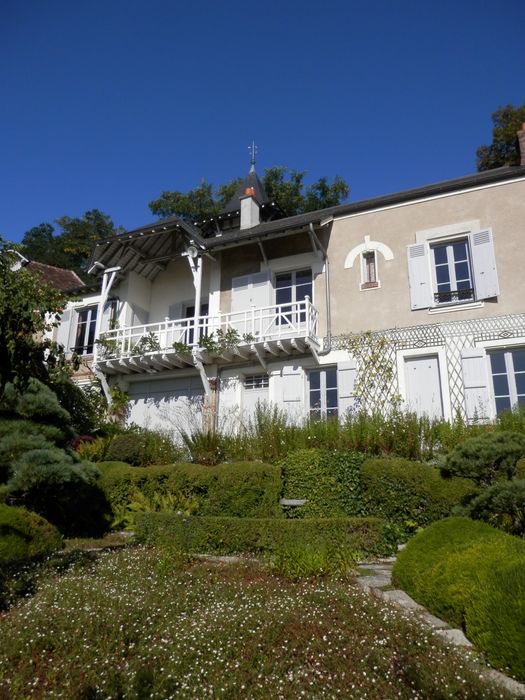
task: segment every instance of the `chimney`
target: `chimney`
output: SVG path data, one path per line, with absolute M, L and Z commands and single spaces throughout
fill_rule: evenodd
M 521 129 L 517 133 L 521 155 L 520 165 L 525 167 L 525 122 L 521 125 Z
M 246 187 L 244 196 L 240 198 L 241 205 L 240 224 L 240 230 L 254 227 L 260 223 L 260 208 L 255 196 L 255 189 L 252 187 Z

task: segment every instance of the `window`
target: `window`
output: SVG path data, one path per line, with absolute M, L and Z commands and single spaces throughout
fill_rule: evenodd
M 377 275 L 377 270 L 376 255 L 375 251 L 366 251 L 362 253 L 362 278 L 361 289 L 377 288 L 379 285 Z
M 475 302 L 499 296 L 499 289 L 492 234 L 490 229 L 469 233 L 465 232 L 452 236 L 438 235 L 434 230 L 427 240 L 407 246 L 411 310 L 426 308 L 430 309 L 446 305 L 450 306 Z
M 497 415 L 503 411 L 512 409 L 515 405 L 525 406 L 525 348 L 518 348 L 504 350 L 490 351 L 489 356 L 493 390 Z
M 187 319 L 187 323 L 186 344 L 192 345 L 194 341 L 194 331 L 193 322 L 195 314 L 195 305 L 186 305 L 185 309 L 184 318 Z M 199 330 L 198 335 L 200 340 L 207 332 L 208 324 L 207 322 L 207 318 L 209 311 L 209 303 L 201 303 L 200 309 Z
M 457 241 L 436 245 L 431 248 L 433 258 L 434 284 L 434 303 L 439 304 L 469 301 L 474 300 L 474 294 L 468 240 L 464 239 Z
M 75 344 L 73 350 L 79 355 L 85 355 L 92 354 L 94 345 L 97 313 L 97 305 L 82 308 L 78 313 L 78 317 Z
M 304 301 L 307 296 L 312 301 L 313 282 L 312 271 L 310 268 L 298 271 L 294 271 L 277 274 L 275 278 L 276 298 L 276 305 L 281 306 L 280 312 L 277 319 L 277 324 L 292 324 L 306 321 L 306 310 L 294 308 L 294 304 L 298 302 Z
M 309 414 L 311 419 L 316 420 L 338 416 L 338 400 L 337 369 L 334 367 L 325 369 L 313 370 L 309 372 Z
M 250 390 L 265 389 L 269 387 L 269 376 L 266 374 L 257 374 L 255 375 L 249 375 L 245 376 L 244 382 L 244 386 L 245 390 Z

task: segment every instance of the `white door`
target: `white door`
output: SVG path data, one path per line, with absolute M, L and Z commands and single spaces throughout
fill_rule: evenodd
M 246 423 L 253 420 L 257 404 L 268 404 L 269 380 L 268 374 L 255 374 L 245 376 L 243 384 L 243 421 Z
M 443 418 L 443 408 L 438 355 L 430 355 L 405 358 L 405 368 L 406 402 L 408 410 L 415 412 L 419 416 L 426 415 L 430 418 Z

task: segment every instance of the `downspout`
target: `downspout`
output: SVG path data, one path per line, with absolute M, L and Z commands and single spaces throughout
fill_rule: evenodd
M 311 240 L 315 243 L 324 256 L 326 270 L 325 271 L 325 288 L 326 306 L 327 328 L 327 348 L 317 352 L 317 357 L 326 355 L 331 352 L 332 346 L 331 304 L 330 285 L 330 265 L 327 251 L 319 240 L 316 234 L 312 222 L 309 225 L 309 231 Z

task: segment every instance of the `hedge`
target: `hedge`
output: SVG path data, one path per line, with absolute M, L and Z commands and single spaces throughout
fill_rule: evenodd
M 271 553 L 290 545 L 301 544 L 331 548 L 343 546 L 365 555 L 383 556 L 390 555 L 397 545 L 391 529 L 385 521 L 377 518 L 342 518 L 287 520 L 268 518 L 185 517 L 172 513 L 149 513 L 138 516 L 136 526 L 136 537 L 141 542 L 152 544 L 170 542 L 188 552 L 199 553 L 231 554 L 248 553 L 254 554 Z
M 452 624 L 462 627 L 470 640 L 484 652 L 490 663 L 500 667 L 507 666 L 519 680 L 525 680 L 525 542 L 483 523 L 464 518 L 449 518 L 433 524 L 416 535 L 399 555 L 393 571 L 393 583 L 401 587 L 417 601 Z
M 165 466 L 135 467 L 119 462 L 107 462 L 97 464 L 102 473 L 101 485 L 114 510 L 133 501 L 134 495 L 138 490 L 150 499 L 155 493 L 167 494 L 172 493 L 197 500 L 196 513 L 203 515 L 242 517 L 274 517 L 283 516 L 279 505 L 280 489 L 280 469 L 276 466 L 260 463 L 241 463 L 223 464 L 212 467 L 183 463 Z
M 57 529 L 42 517 L 23 508 L 0 504 L 0 559 L 2 563 L 21 560 L 48 553 L 61 548 L 63 544 L 62 537 Z
M 296 507 L 287 511 L 287 516 L 292 518 L 360 516 L 365 514 L 361 491 L 360 467 L 366 457 L 361 453 L 312 448 L 293 451 L 279 463 L 283 478 L 283 496 L 287 499 L 306 499 L 305 505 L 299 508 Z
M 422 463 L 403 459 L 384 458 L 366 460 L 361 469 L 363 492 L 363 499 L 367 515 L 382 517 L 407 529 L 415 529 L 450 515 L 454 507 L 475 495 L 480 489 L 470 480 L 456 477 L 446 479 L 441 476 L 438 469 Z

